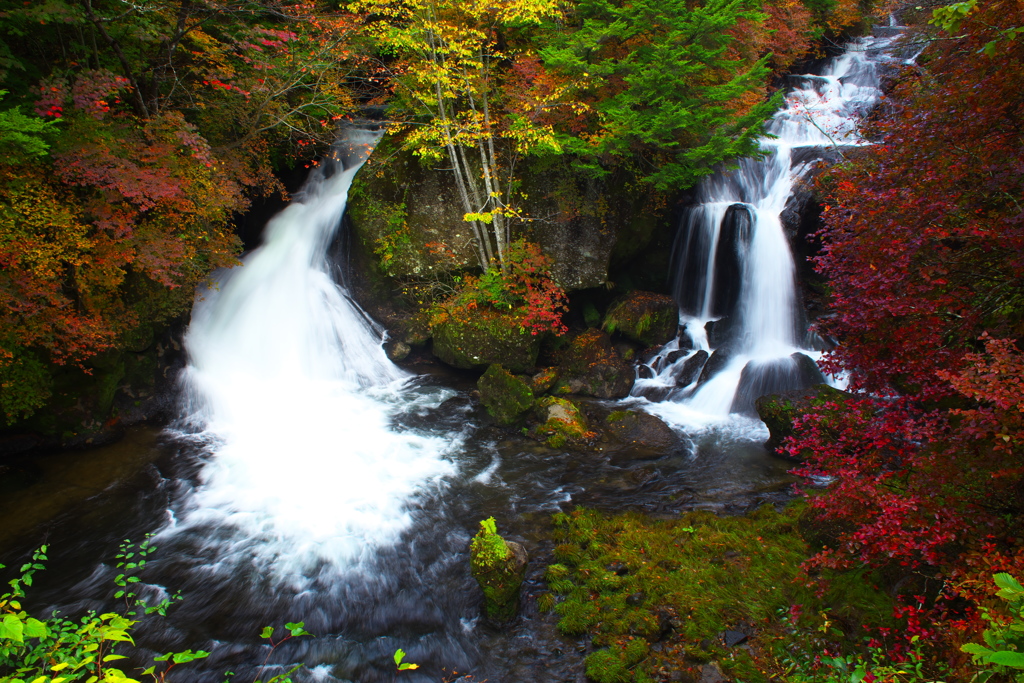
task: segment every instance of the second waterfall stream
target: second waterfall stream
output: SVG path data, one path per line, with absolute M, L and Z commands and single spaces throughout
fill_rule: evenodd
M 781 218 L 797 188 L 826 156 L 841 157 L 843 149 L 864 145 L 857 126 L 879 98 L 879 66 L 893 59 L 886 51 L 892 38 L 866 38 L 853 42 L 843 54 L 830 62 L 822 75 L 798 76 L 799 85 L 786 96 L 785 105 L 766 126 L 770 135 L 762 140 L 763 157 L 739 160 L 738 168 L 707 177 L 696 189 L 697 203 L 684 213 L 674 247 L 673 293 L 679 305 L 682 333 L 642 367 L 633 395 L 647 399 L 642 406 L 681 428 L 692 430 L 753 415 L 756 397 L 827 381 L 813 362 L 822 349 L 821 340 L 807 330 L 796 287 L 795 265 L 789 242 L 796 234 L 787 235 Z M 757 420 L 746 420 L 756 433 L 761 427 Z

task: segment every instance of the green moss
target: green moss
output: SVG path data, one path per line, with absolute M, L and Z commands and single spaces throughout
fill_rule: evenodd
M 675 336 L 678 324 L 678 308 L 672 298 L 664 295 L 640 291 L 634 291 L 615 302 L 609 307 L 602 327 L 608 334 L 617 333 L 647 346 L 665 343 Z
M 499 364 L 513 372 L 521 373 L 531 371 L 536 364 L 540 343 L 540 336 L 524 331 L 513 318 L 492 313 L 481 312 L 470 319 L 460 320 L 451 317 L 433 326 L 433 353 L 444 362 L 457 368 L 474 369 L 493 364 Z
M 525 575 L 525 563 L 520 564 L 515 554 L 502 537 L 497 534 L 495 521 L 493 517 L 480 522 L 480 530 L 472 540 L 470 549 L 471 559 L 471 572 L 483 591 L 486 612 L 489 617 L 503 621 L 511 619 L 518 609 L 519 591 Z
M 583 447 L 597 435 L 588 428 L 585 416 L 578 406 L 569 400 L 552 396 L 548 396 L 538 400 L 537 405 L 544 422 L 535 430 L 537 434 L 545 439 L 547 445 L 553 448 L 574 447 Z
M 555 562 L 546 573 L 547 586 L 561 598 L 555 609 L 560 618 L 559 629 L 568 636 L 589 633 L 595 646 L 603 648 L 587 658 L 587 676 L 596 681 L 641 681 L 689 666 L 685 661 L 717 661 L 730 678 L 749 682 L 768 681 L 765 672 L 793 646 L 820 647 L 808 633 L 819 632 L 821 619 L 800 630 L 782 621 L 792 605 L 800 605 L 810 615 L 826 614 L 834 621 L 891 625 L 891 601 L 862 574 L 838 574 L 831 578 L 827 592 L 819 597 L 801 578 L 799 566 L 812 552 L 798 530 L 802 506 L 795 505 L 779 513 L 767 506 L 745 517 L 719 518 L 708 512 L 688 512 L 673 520 L 653 520 L 635 512 L 611 516 L 584 509 L 555 516 Z M 758 660 L 745 650 L 725 647 L 715 637 L 742 622 L 754 624 L 767 635 L 752 651 L 763 658 Z M 661 640 L 658 654 L 650 651 L 646 645 L 653 640 Z M 665 636 L 665 618 L 672 618 L 673 630 Z M 840 643 L 850 646 L 845 635 Z
M 534 396 L 530 386 L 504 369 L 499 364 L 490 365 L 487 370 L 480 378 L 477 385 L 480 392 L 482 402 L 490 415 L 502 424 L 513 424 L 519 417 L 534 405 Z

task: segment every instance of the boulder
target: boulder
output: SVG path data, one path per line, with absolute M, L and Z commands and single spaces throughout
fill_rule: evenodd
M 480 586 L 484 595 L 484 611 L 490 619 L 500 622 L 510 621 L 518 613 L 519 605 L 520 588 L 525 578 L 528 554 L 521 544 L 506 540 L 496 533 L 496 522 L 493 517 L 480 522 L 480 530 L 470 543 L 471 573 Z
M 676 386 L 681 387 L 685 387 L 691 384 L 700 376 L 703 369 L 709 358 L 709 354 L 704 350 L 699 350 L 685 361 L 677 368 L 673 370 L 673 376 Z
M 758 415 L 768 428 L 770 435 L 765 447 L 778 454 L 782 454 L 779 450 L 784 440 L 794 434 L 793 424 L 796 417 L 829 403 L 835 403 L 842 407 L 853 395 L 825 384 L 819 384 L 811 387 L 762 396 L 756 399 L 755 406 Z
M 531 388 L 535 396 L 539 396 L 551 390 L 556 383 L 559 377 L 557 368 L 546 368 L 531 377 Z
M 516 322 L 497 314 L 481 311 L 476 316 L 468 320 L 451 317 L 433 327 L 433 354 L 448 365 L 463 369 L 481 369 L 492 364 L 499 364 L 511 372 L 528 373 L 534 369 L 540 346 L 540 337 L 521 330 Z
M 623 398 L 628 396 L 635 380 L 634 369 L 620 357 L 613 347 L 607 333 L 593 329 L 589 329 L 574 337 L 562 352 L 559 373 L 562 378 L 558 386 L 560 393 L 573 393 L 607 399 Z
M 737 387 L 731 410 L 732 412 L 743 413 L 752 415 L 756 413 L 755 402 L 759 397 L 786 391 L 803 389 L 826 382 L 825 378 L 811 357 L 799 352 L 787 357 L 765 361 L 749 361 L 743 369 Z
M 477 385 L 481 397 L 481 401 L 491 416 L 501 424 L 506 425 L 512 424 L 523 414 L 533 407 L 535 395 L 528 384 L 510 373 L 499 364 L 492 364 L 479 379 Z
M 406 359 L 411 352 L 411 347 L 403 341 L 389 340 L 384 345 L 384 349 L 387 356 L 392 362 L 400 362 Z
M 644 450 L 664 452 L 669 450 L 677 445 L 678 439 L 675 433 L 670 427 L 657 417 L 641 411 L 614 411 L 605 418 L 605 426 L 608 432 L 624 443 Z
M 549 447 L 556 448 L 569 448 L 576 449 L 587 448 L 590 442 L 596 435 L 588 429 L 586 418 L 582 410 L 574 403 L 566 399 L 548 396 L 537 401 L 538 417 L 542 422 L 536 429 L 537 435 L 543 438 Z
M 726 344 L 717 348 L 713 352 L 703 365 L 698 380 L 698 384 L 702 385 L 727 366 L 731 361 L 734 355 L 734 351 L 731 344 Z
M 642 291 L 634 291 L 612 303 L 607 312 L 602 327 L 606 332 L 619 334 L 645 346 L 652 346 L 666 343 L 676 336 L 678 328 L 678 306 L 670 296 Z

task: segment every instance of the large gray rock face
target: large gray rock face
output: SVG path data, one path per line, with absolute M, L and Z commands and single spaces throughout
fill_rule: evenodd
M 559 284 L 570 291 L 606 284 L 610 262 L 629 259 L 649 244 L 661 215 L 648 207 L 657 205 L 647 191 L 629 190 L 630 177 L 615 177 L 600 180 L 584 177 L 572 169 L 568 159 L 557 158 L 534 168 L 523 167 L 520 205 L 527 220 L 517 225 L 515 234 L 536 243 L 553 259 L 552 275 Z M 450 171 L 425 169 L 410 153 L 393 153 L 384 143 L 357 176 L 350 196 L 348 214 L 357 236 L 370 251 L 374 252 L 383 270 L 390 276 L 422 278 L 437 272 L 463 269 L 477 265 L 472 226 L 463 220 L 464 210 Z

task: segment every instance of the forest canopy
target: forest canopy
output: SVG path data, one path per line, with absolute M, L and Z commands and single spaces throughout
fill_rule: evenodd
M 601 174 L 622 166 L 663 190 L 681 190 L 722 162 L 754 150 L 761 123 L 775 105 L 768 94 L 769 76 L 809 50 L 814 39 L 860 20 L 846 0 L 708 0 L 702 3 L 549 2 L 499 3 L 390 2 L 365 0 L 347 3 L 274 0 L 48 0 L 38 3 L 4 2 L 0 9 L 0 151 L 0 410 L 9 425 L 46 405 L 55 367 L 83 367 L 100 352 L 141 345 L 159 328 L 188 309 L 194 289 L 214 268 L 233 265 L 240 246 L 232 222 L 258 197 L 283 190 L 278 173 L 296 164 L 309 164 L 333 140 L 339 123 L 370 109 L 387 105 L 392 135 L 426 162 L 454 167 L 467 219 L 474 227 L 480 269 L 501 263 L 517 235 L 519 171 L 523 155 L 569 154 L 580 171 Z

